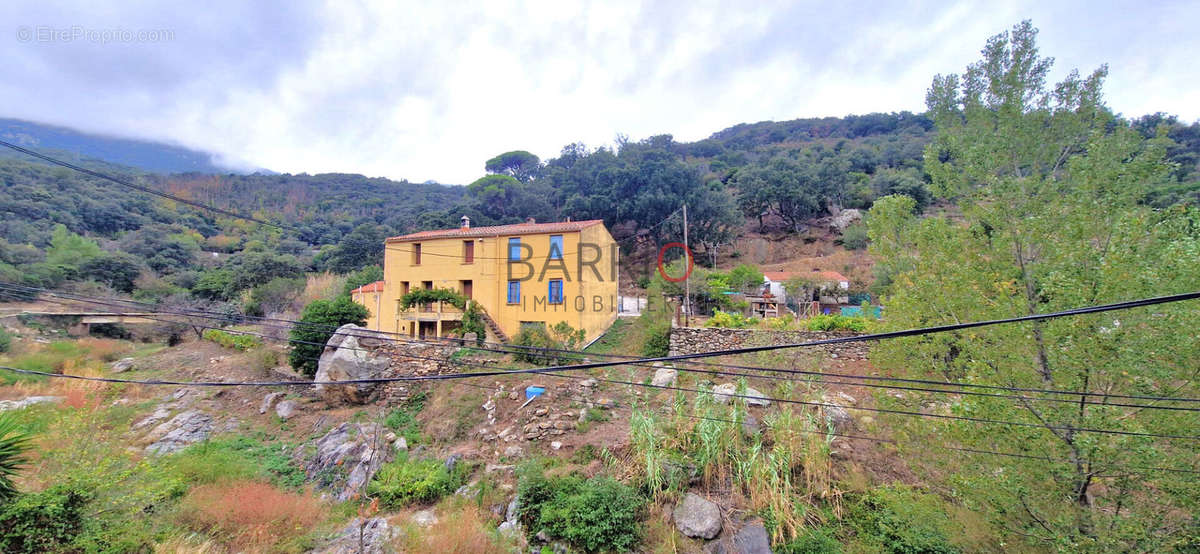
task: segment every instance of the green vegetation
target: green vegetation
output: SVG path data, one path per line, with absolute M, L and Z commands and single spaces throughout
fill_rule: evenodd
M 415 289 L 402 296 L 400 300 L 400 306 L 404 309 L 408 309 L 416 305 L 440 302 L 448 303 L 460 309 L 464 309 L 467 301 L 466 297 L 456 291 L 450 289 L 437 288 L 433 289 Z
M 207 329 L 202 334 L 202 338 L 216 343 L 223 347 L 244 351 L 248 351 L 261 346 L 262 344 L 258 338 L 250 335 L 227 332 L 215 329 Z
M 11 349 L 13 336 L 6 330 L 0 327 L 0 353 L 7 353 Z
M 715 310 L 713 315 L 705 322 L 705 327 L 714 327 L 740 329 L 754 326 L 756 322 L 755 318 L 751 318 L 738 313 L 732 313 L 719 310 Z
M 528 467 L 521 474 L 519 488 L 520 501 L 519 518 L 527 530 L 544 530 L 552 538 L 562 540 L 575 547 L 588 552 L 609 551 L 631 551 L 642 539 L 641 519 L 646 500 L 630 487 L 607 477 L 584 479 L 576 476 L 546 477 L 538 467 Z
M 378 499 L 382 505 L 394 508 L 402 507 L 412 503 L 431 503 L 452 493 L 464 483 L 469 470 L 465 462 L 456 463 L 450 470 L 443 461 L 435 459 L 409 459 L 407 453 L 401 452 L 397 458 L 381 467 L 367 488 L 367 494 Z
M 1084 77 L 1073 71 L 1055 86 L 1046 82 L 1052 59 L 1039 57 L 1035 29 L 1027 21 L 988 41 L 982 60 L 969 66 L 964 76 L 936 76 L 928 96 L 930 115 L 937 124 L 937 136 L 924 157 L 936 194 L 957 204 L 962 215 L 915 218 L 911 197 L 887 197 L 876 202 L 868 218 L 872 253 L 889 277 L 887 326 L 895 329 L 1009 317 L 1200 289 L 1200 238 L 1195 231 L 1200 215 L 1194 206 L 1157 210 L 1143 204 L 1156 186 L 1173 181 L 1174 166 L 1165 158 L 1169 144 L 1161 137 L 1147 139 L 1130 122 L 1117 118 L 1103 103 L 1104 67 Z M 1194 467 L 1195 450 L 1179 442 L 1143 436 L 1078 432 L 1079 428 L 1132 430 L 1168 436 L 1200 426 L 1197 413 L 1159 410 L 1122 410 L 1092 402 L 1064 404 L 963 396 L 948 406 L 954 413 L 1019 422 L 1030 427 L 982 425 L 899 417 L 890 424 L 916 436 L 935 434 L 942 440 L 974 449 L 1011 450 L 1016 445 L 1034 459 L 987 460 L 1001 468 L 982 473 L 974 456 L 941 458 L 930 473 L 956 496 L 968 499 L 1012 540 L 1029 546 L 1092 551 L 1159 550 L 1178 538 L 1185 523 L 1175 515 L 1195 511 L 1200 495 L 1193 476 L 1168 472 L 1114 471 L 1110 468 L 1147 466 Z M 1200 324 L 1200 309 L 1182 302 L 1144 310 L 1068 318 L 884 342 L 872 347 L 872 362 L 896 376 L 947 379 L 996 386 L 1067 390 L 1103 390 L 1107 394 L 1195 397 L 1200 389 L 1187 367 L 1200 356 L 1200 343 L 1185 338 Z M 908 409 L 930 399 L 915 394 L 904 400 L 880 395 L 883 404 Z
M 93 498 L 91 493 L 66 485 L 56 485 L 42 492 L 24 494 L 8 503 L 0 504 L 0 551 L 11 553 L 38 553 L 74 550 L 70 547 L 84 528 L 86 515 L 85 508 Z
M 569 362 L 578 356 L 564 352 L 555 352 L 562 350 L 575 350 L 582 346 L 585 337 L 583 329 L 577 330 L 565 322 L 561 322 L 548 330 L 542 325 L 524 325 L 512 339 L 511 344 L 521 349 L 513 355 L 516 361 L 538 365 L 549 365 Z M 552 351 L 539 350 L 537 349 L 548 349 Z
M 422 442 L 426 442 L 425 437 L 422 433 L 421 425 L 416 416 L 424 408 L 427 398 L 426 393 L 422 392 L 412 395 L 404 405 L 398 407 L 390 412 L 383 423 L 399 435 L 404 437 L 410 447 Z
M 868 330 L 872 321 L 865 317 L 857 316 L 825 315 L 818 315 L 802 320 L 802 324 L 809 330 L 816 331 L 848 330 L 858 332 L 864 332 Z
M 265 442 L 266 437 L 239 435 L 211 439 L 190 447 L 179 453 L 169 457 L 164 462 L 188 484 L 207 484 L 238 480 L 267 480 L 280 487 L 288 489 L 300 489 L 304 483 L 305 472 L 291 460 L 292 445 Z
M 325 345 L 339 326 L 352 323 L 361 326 L 365 325 L 369 313 L 366 308 L 343 296 L 335 300 L 317 300 L 304 307 L 299 323 L 289 333 L 292 349 L 288 358 L 291 366 L 306 375 L 313 376 L 317 372 L 318 360 Z
M 0 505 L 17 494 L 17 490 L 12 480 L 18 470 L 27 463 L 26 453 L 31 447 L 31 436 L 22 429 L 15 413 L 3 412 L 0 416 Z

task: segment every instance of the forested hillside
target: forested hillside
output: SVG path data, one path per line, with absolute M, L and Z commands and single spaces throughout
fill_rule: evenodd
M 696 142 L 682 143 L 665 134 L 634 141 L 621 137 L 613 146 L 566 145 L 557 157 L 543 160 L 526 151 L 506 152 L 481 163 L 481 178 L 466 186 L 412 183 L 352 174 L 271 174 L 155 173 L 155 163 L 139 169 L 113 164 L 112 160 L 142 160 L 148 146 L 137 142 L 114 154 L 115 142 L 78 163 L 179 197 L 280 224 L 284 229 L 266 227 L 171 202 L 9 151 L 0 158 L 0 273 L 6 281 L 52 287 L 83 279 L 152 297 L 181 294 L 224 300 L 276 278 L 295 279 L 312 270 L 346 273 L 381 263 L 383 237 L 425 229 L 456 226 L 465 213 L 479 226 L 526 220 L 603 219 L 619 241 L 638 236 L 653 243 L 682 235 L 682 218 L 671 217 L 686 202 L 690 214 L 689 235 L 701 260 L 712 264 L 718 251 L 749 229 L 787 234 L 803 232 L 810 221 L 849 208 L 868 209 L 876 199 L 895 193 L 911 197 L 917 214 L 933 201 L 924 156 L 937 128 L 927 115 L 901 112 L 740 124 Z M 1149 138 L 1163 134 L 1173 172 L 1148 188 L 1139 201 L 1155 208 L 1196 201 L 1200 187 L 1200 123 L 1185 125 L 1169 115 L 1155 114 L 1124 123 Z M 60 129 L 61 146 L 85 148 L 89 143 L 67 138 L 86 136 Z M 85 255 L 63 255 L 65 244 L 88 245 Z M 21 137 L 18 123 L 9 122 L 7 137 Z M 865 242 L 865 230 L 857 227 L 855 245 Z

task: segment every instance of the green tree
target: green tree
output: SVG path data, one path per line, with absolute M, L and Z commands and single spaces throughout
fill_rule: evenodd
M 969 66 L 964 76 L 936 76 L 926 99 L 938 131 L 924 158 L 934 192 L 959 204 L 962 217 L 917 218 L 911 196 L 889 196 L 876 202 L 868 219 L 872 252 L 892 281 L 886 301 L 889 326 L 903 328 L 1035 314 L 1075 307 L 1200 289 L 1200 236 L 1195 229 L 1200 217 L 1194 210 L 1151 211 L 1137 201 L 1169 173 L 1161 141 L 1145 139 L 1102 105 L 1103 67 L 1084 79 L 1074 71 L 1052 88 L 1045 82 L 1052 60 L 1039 57 L 1033 25 L 1024 22 L 987 42 L 981 61 Z M 907 418 L 896 426 L 971 448 L 1024 453 L 1032 458 L 946 459 L 955 493 L 981 508 L 1016 539 L 1067 550 L 1155 550 L 1174 540 L 1185 525 L 1175 514 L 1194 512 L 1200 497 L 1192 475 L 1129 469 L 1141 466 L 1195 467 L 1195 442 L 1089 432 L 1083 429 L 1118 429 L 1168 435 L 1193 435 L 1200 422 L 1195 412 L 1113 407 L 1102 397 L 1064 402 L 975 396 L 897 399 L 884 395 L 879 401 L 920 410 L 922 402 L 936 402 L 934 411 L 1021 422 L 1025 427 Z M 1200 343 L 1189 338 L 1200 323 L 1200 309 L 1183 303 L 883 342 L 872 349 L 872 362 L 898 375 L 1012 387 L 1162 396 L 1200 396 L 1194 370 Z
M 102 254 L 102 250 L 96 242 L 71 232 L 64 225 L 60 224 L 54 227 L 50 244 L 46 257 L 46 264 L 61 266 L 75 269 L 85 262 Z
M 333 301 L 317 300 L 304 307 L 299 323 L 289 333 L 292 349 L 289 355 L 289 362 L 291 366 L 306 375 L 313 376 L 317 372 L 319 358 L 325 345 L 339 326 L 352 323 L 361 326 L 365 325 L 369 313 L 366 308 L 352 301 L 347 297 L 340 297 Z
M 325 266 L 331 271 L 338 273 L 348 273 L 370 265 L 379 265 L 383 263 L 384 247 L 384 242 L 388 234 L 384 227 L 370 223 L 365 223 L 354 228 L 350 233 L 346 234 L 325 258 Z
M 535 155 L 526 151 L 510 151 L 489 159 L 485 164 L 485 169 L 488 173 L 506 175 L 510 176 L 519 181 L 527 183 L 537 177 L 541 167 L 540 159 Z
M 122 252 L 103 254 L 85 261 L 79 268 L 80 278 L 94 280 L 110 287 L 115 290 L 128 293 L 133 291 L 135 287 L 134 282 L 140 274 L 143 267 L 139 259 L 132 255 Z
M 195 283 L 190 289 L 193 295 L 199 298 L 215 301 L 228 301 L 236 291 L 233 290 L 233 271 L 226 269 L 214 269 L 202 272 L 197 278 Z
M 379 265 L 371 265 L 363 268 L 348 275 L 344 286 L 343 293 L 344 296 L 349 296 L 351 291 L 364 285 L 376 282 L 384 279 L 383 268 Z

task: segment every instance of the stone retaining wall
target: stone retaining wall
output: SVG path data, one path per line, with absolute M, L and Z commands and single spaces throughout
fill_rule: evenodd
M 781 331 L 745 329 L 677 327 L 670 331 L 670 355 L 699 353 L 753 346 L 775 345 L 805 342 L 858 335 L 858 333 L 843 331 L 824 332 L 816 331 Z M 865 360 L 868 356 L 869 349 L 866 342 L 851 342 L 816 346 L 807 350 L 818 351 L 834 358 L 853 360 Z

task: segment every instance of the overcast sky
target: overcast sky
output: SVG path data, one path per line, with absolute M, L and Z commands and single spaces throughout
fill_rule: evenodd
M 1055 78 L 1076 67 L 1085 74 L 1104 62 L 1111 66 L 1105 95 L 1111 108 L 1128 116 L 1164 110 L 1190 122 L 1200 117 L 1199 2 L 874 2 L 868 3 L 719 1 L 570 3 L 438 2 L 252 2 L 205 0 L 182 12 L 142 2 L 6 1 L 0 8 L 8 37 L 0 36 L 0 115 L 122 136 L 167 141 L 216 154 L 225 163 L 296 173 L 340 172 L 465 184 L 482 175 L 484 160 L 505 150 L 524 149 L 549 159 L 567 143 L 610 144 L 619 132 L 635 139 L 668 132 L 683 141 L 697 140 L 736 123 L 899 110 L 922 111 L 925 91 L 935 73 L 963 72 L 989 37 L 1028 17 L 1040 31 L 1041 54 L 1056 57 Z

